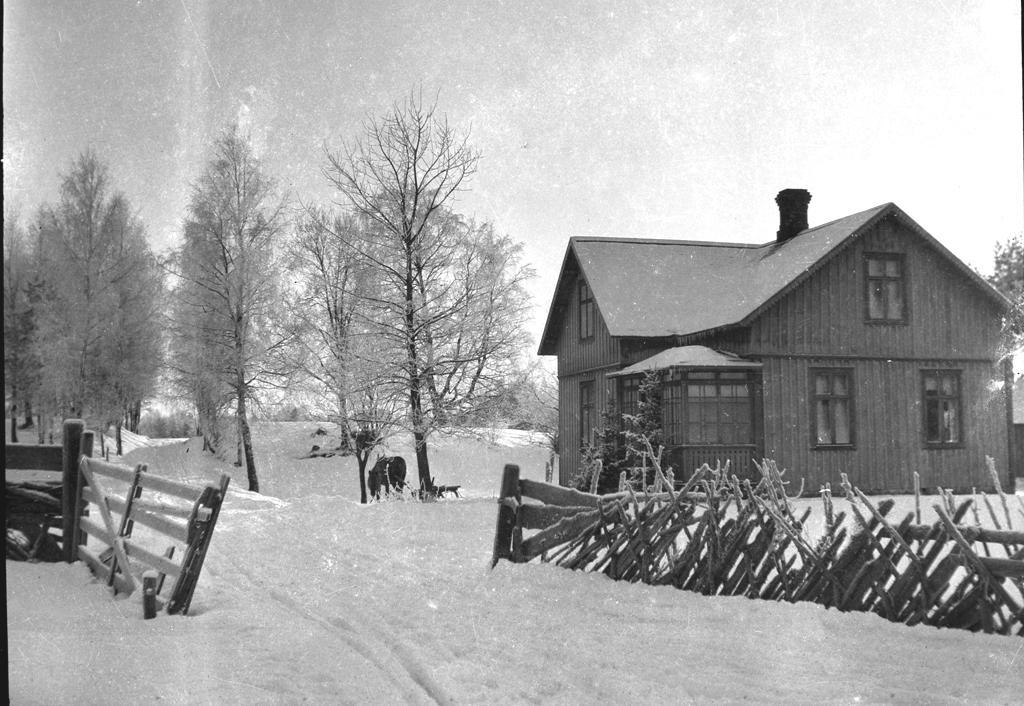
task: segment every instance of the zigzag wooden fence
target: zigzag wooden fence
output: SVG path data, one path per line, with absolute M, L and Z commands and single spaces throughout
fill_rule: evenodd
M 740 483 L 725 470 L 702 467 L 681 489 L 655 494 L 618 493 L 600 496 L 520 478 L 518 466 L 506 465 L 501 486 L 492 567 L 500 558 L 519 563 L 537 559 L 573 569 L 604 573 L 613 579 L 671 586 L 710 595 L 737 595 L 790 602 L 809 601 L 846 611 L 874 612 L 890 620 L 911 625 L 919 623 L 994 633 L 1024 635 L 1024 532 L 1014 531 L 1008 498 L 1000 491 L 1002 518 L 987 496 L 981 496 L 996 529 L 981 529 L 977 503 L 968 498 L 959 503 L 947 492 L 933 506 L 940 520 L 931 525 L 921 525 L 919 509 L 893 524 L 887 518 L 895 503 L 890 499 L 875 503 L 846 483 L 854 532 L 847 527 L 845 512 L 834 513 L 830 489 L 823 489 L 824 534 L 812 541 L 804 530 L 812 513 L 809 507 L 797 518 L 785 490 L 782 476 L 772 463 L 764 462 L 760 484 Z M 972 510 L 975 526 L 961 524 Z
M 78 495 L 98 510 L 99 521 L 89 517 L 79 517 L 76 529 L 96 539 L 103 547 L 78 546 L 78 556 L 116 592 L 131 593 L 137 588 L 133 572 L 148 572 L 151 585 L 144 595 L 146 617 L 155 613 L 155 604 L 167 576 L 175 581 L 166 603 L 167 613 L 187 613 L 230 479 L 224 473 L 217 485 L 192 486 L 149 474 L 144 464 L 134 468 L 97 459 L 81 458 Z M 152 542 L 140 542 L 132 536 L 135 524 L 147 527 L 172 542 L 162 554 L 152 549 Z M 111 486 L 120 486 L 121 495 L 112 492 Z

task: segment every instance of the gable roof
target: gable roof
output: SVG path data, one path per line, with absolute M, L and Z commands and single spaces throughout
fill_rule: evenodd
M 1004 307 L 1008 305 L 1006 299 L 891 202 L 806 230 L 781 243 L 774 241 L 760 245 L 691 241 L 588 237 L 571 237 L 542 337 L 539 354 L 553 355 L 573 273 L 580 271 L 591 289 L 598 309 L 612 337 L 664 337 L 688 335 L 747 323 L 823 265 L 828 259 L 886 216 L 892 216 L 917 233 Z

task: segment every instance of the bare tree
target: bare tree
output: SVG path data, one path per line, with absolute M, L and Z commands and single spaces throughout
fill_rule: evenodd
M 377 297 L 378 281 L 365 258 L 357 256 L 346 244 L 359 241 L 358 231 L 366 225 L 350 214 L 332 217 L 322 209 L 310 207 L 299 225 L 291 250 L 290 270 L 297 284 L 289 303 L 289 328 L 293 360 L 317 404 L 339 428 L 343 445 L 357 457 L 361 502 L 367 503 L 366 468 L 371 453 L 384 442 L 399 420 L 398 389 L 387 381 L 385 360 L 393 356 L 382 348 L 388 343 L 365 326 L 367 302 Z
M 427 445 L 431 422 L 425 398 L 430 395 L 426 330 L 442 312 L 432 312 L 436 287 L 445 290 L 454 284 L 432 279 L 433 266 L 449 257 L 453 249 L 450 240 L 440 237 L 444 208 L 476 169 L 479 155 L 469 147 L 466 136 L 459 135 L 436 110 L 436 104 L 427 106 L 414 94 L 382 118 L 366 121 L 362 137 L 336 153 L 328 152 L 325 174 L 356 211 L 376 225 L 369 240 L 377 246 L 362 251 L 382 277 L 387 294 L 374 303 L 382 334 L 399 343 L 403 352 L 400 374 L 407 386 L 410 424 L 414 440 L 421 491 L 433 490 Z M 349 246 L 360 252 L 358 243 Z
M 275 308 L 278 285 L 276 250 L 284 229 L 284 202 L 276 197 L 274 184 L 266 175 L 247 138 L 231 126 L 214 143 L 211 158 L 193 189 L 185 222 L 184 244 L 176 259 L 177 293 L 177 328 L 193 346 L 190 354 L 174 362 L 188 374 L 180 376 L 205 409 L 199 408 L 199 414 L 215 414 L 226 390 L 235 406 L 235 418 L 251 491 L 260 491 L 248 414 L 259 386 L 278 383 L 287 373 L 278 356 L 286 339 L 276 327 Z
M 520 359 L 525 347 L 524 324 L 531 303 L 524 284 L 534 276 L 533 269 L 521 264 L 522 245 L 496 232 L 492 224 L 455 221 L 449 226 L 453 252 L 449 263 L 428 264 L 417 274 L 422 302 L 430 302 L 429 316 L 424 318 L 423 329 L 427 362 L 426 377 L 434 422 L 448 424 L 491 415 L 506 401 L 507 391 L 520 375 Z M 428 291 L 431 280 L 435 283 L 434 296 Z

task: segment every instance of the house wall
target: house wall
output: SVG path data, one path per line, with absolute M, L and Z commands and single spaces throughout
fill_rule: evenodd
M 1013 466 L 1010 476 L 1024 479 L 1024 424 L 1012 424 L 1011 443 L 1013 451 Z M 1008 484 L 1004 489 L 1011 490 L 1015 486 Z
M 566 312 L 562 319 L 562 328 L 558 337 L 557 351 L 559 376 L 564 376 L 580 374 L 620 362 L 619 343 L 611 337 L 600 311 L 600 301 L 596 306 L 596 324 L 594 337 L 581 341 L 579 337 L 579 292 L 578 275 L 572 279 Z
M 562 318 L 562 328 L 558 335 L 557 352 L 559 387 L 559 441 L 560 445 L 559 482 L 565 486 L 580 471 L 579 447 L 580 449 L 579 387 L 581 382 L 594 381 L 596 424 L 600 425 L 600 414 L 608 405 L 609 393 L 606 375 L 620 367 L 619 342 L 611 337 L 600 311 L 600 302 L 597 302 L 595 336 L 584 341 L 579 340 L 579 295 L 578 280 L 574 276 L 569 292 L 565 314 Z
M 826 481 L 836 487 L 845 472 L 864 491 L 911 490 L 915 470 L 925 487 L 990 488 L 984 456 L 993 456 L 1002 475 L 1006 472 L 1010 440 L 1004 399 L 991 385 L 1002 377 L 994 362 L 1000 323 L 999 308 L 924 239 L 890 216 L 847 245 L 813 274 L 756 317 L 749 326 L 684 341 L 732 351 L 763 361 L 764 454 L 790 470 L 789 476 L 813 492 Z M 559 382 L 560 482 L 566 485 L 579 470 L 579 386 L 582 381 L 594 380 L 597 423 L 612 397 L 607 373 L 680 343 L 667 338 L 612 340 L 597 308 L 597 333 L 590 341 L 579 341 L 578 289 L 574 278 L 568 293 L 557 345 Z M 852 449 L 811 449 L 810 371 L 811 367 L 846 367 L 854 371 L 855 443 Z M 961 448 L 933 449 L 923 445 L 921 369 L 960 369 L 965 440 Z M 866 323 L 864 252 L 893 252 L 905 255 L 908 313 L 906 324 Z
M 579 391 L 581 382 L 593 381 L 595 393 L 595 428 L 602 425 L 602 412 L 607 409 L 612 398 L 610 383 L 606 375 L 615 368 L 605 369 L 559 378 L 559 442 L 560 446 L 559 465 L 559 484 L 568 485 L 581 469 L 579 449 L 581 445 L 580 430 L 580 398 Z
M 843 471 L 863 490 L 907 490 L 913 488 L 913 471 L 919 472 L 925 487 L 991 488 L 985 469 L 985 454 L 995 457 L 1001 472 L 1006 469 L 1009 442 L 1003 394 L 992 391 L 992 381 L 1001 379 L 994 352 L 999 339 L 998 308 L 923 239 L 891 218 L 881 222 L 757 318 L 751 325 L 749 343 L 737 351 L 764 361 L 765 454 L 806 479 L 810 491 L 829 481 L 835 488 Z M 855 450 L 812 450 L 809 393 L 810 367 L 845 367 L 853 370 L 855 389 Z M 924 448 L 922 438 L 921 369 L 945 368 L 962 370 L 964 429 L 964 448 L 937 450 Z M 896 252 L 905 254 L 909 313 L 906 325 L 865 323 L 864 252 Z
M 842 473 L 847 473 L 852 484 L 867 492 L 913 490 L 913 473 L 918 471 L 924 488 L 993 489 L 985 464 L 986 454 L 995 457 L 999 470 L 1006 470 L 1008 441 L 1004 399 L 1000 391 L 993 390 L 990 383 L 999 371 L 988 362 L 962 362 L 952 366 L 948 360 L 838 359 L 826 357 L 764 356 L 764 393 L 765 455 L 789 470 L 787 477 L 793 481 L 792 493 L 803 478 L 806 491 L 816 492 L 825 482 L 838 489 Z M 853 376 L 853 449 L 812 449 L 811 389 L 810 369 L 814 367 L 850 368 Z M 924 447 L 923 424 L 921 369 L 954 367 L 961 370 L 964 446 L 945 450 Z
M 879 357 L 992 359 L 999 338 L 1000 316 L 995 304 L 981 294 L 976 286 L 925 241 L 892 218 L 887 218 L 835 256 L 812 276 L 759 316 L 751 325 L 749 342 L 736 351 L 754 354 L 820 354 Z M 907 269 L 907 296 L 909 304 L 909 323 L 905 325 L 865 323 L 864 252 L 892 252 L 905 254 Z

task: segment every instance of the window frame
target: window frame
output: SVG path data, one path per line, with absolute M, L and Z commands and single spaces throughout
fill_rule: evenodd
M 889 252 L 864 252 L 864 320 L 866 324 L 887 326 L 894 325 L 908 325 L 910 320 L 910 307 L 907 262 L 905 253 Z M 903 305 L 901 318 L 897 319 L 885 317 L 881 318 L 872 318 L 871 313 L 871 297 L 872 285 L 874 281 L 889 282 L 898 282 L 900 287 Z M 893 261 L 899 263 L 900 275 L 896 277 L 885 275 L 870 275 L 870 264 L 871 260 L 882 261 Z M 886 309 L 888 309 L 888 295 L 886 294 Z
M 640 404 L 640 387 L 643 376 L 627 376 L 620 379 L 619 388 L 618 410 L 620 425 L 622 422 L 622 415 L 627 414 L 635 416 L 639 414 Z
M 596 404 L 596 384 L 594 380 L 581 380 L 579 384 L 579 428 L 580 448 L 594 443 L 594 432 L 596 428 L 595 418 Z M 590 433 L 587 439 L 587 425 L 589 421 Z
M 726 369 L 693 369 L 680 371 L 663 381 L 662 431 L 666 446 L 683 447 L 756 447 L 758 443 L 758 434 L 756 426 L 755 380 L 748 370 Z M 687 385 L 707 385 L 715 387 L 715 399 L 716 419 L 714 424 L 720 439 L 723 426 L 727 424 L 737 429 L 746 428 L 748 440 L 732 442 L 726 441 L 694 441 L 690 436 L 690 406 L 693 399 L 713 399 L 709 398 L 691 398 Z M 735 421 L 722 423 L 723 400 L 746 399 L 745 407 L 749 415 L 744 425 Z M 745 385 L 746 394 L 742 396 L 729 396 L 721 394 L 722 386 Z M 678 413 L 667 408 L 674 399 L 678 399 L 679 405 Z M 668 392 L 673 385 L 678 388 L 678 395 Z M 674 435 L 678 431 L 679 439 Z
M 685 382 L 677 376 L 673 378 L 664 380 L 662 387 L 662 417 L 661 421 L 662 433 L 662 438 L 666 447 L 685 445 L 678 439 L 686 437 L 686 411 Z M 678 407 L 673 407 L 673 401 L 678 401 Z
M 578 333 L 580 341 L 586 341 L 593 340 L 595 336 L 596 322 L 595 310 L 596 306 L 592 290 L 589 286 L 585 279 L 581 276 L 578 281 L 577 285 L 578 305 Z
M 810 367 L 809 372 L 809 426 L 811 446 L 811 450 L 856 450 L 857 428 L 854 378 L 854 367 Z M 847 402 L 848 428 L 849 439 L 848 443 L 819 443 L 817 408 L 819 400 L 834 400 L 844 398 Z M 846 384 L 847 394 L 843 397 L 830 392 L 833 388 L 831 379 L 832 375 L 842 375 L 846 377 Z M 816 384 L 817 376 L 825 373 L 830 376 L 829 393 L 818 393 Z M 833 433 L 835 428 L 834 414 L 830 420 Z
M 962 369 L 929 368 L 920 370 L 921 415 L 921 440 L 924 448 L 935 450 L 963 448 L 965 435 L 963 382 Z M 931 399 L 936 400 L 951 399 L 956 401 L 957 441 L 933 441 L 928 439 L 928 412 L 927 381 L 929 377 L 935 377 L 938 383 L 939 394 Z M 941 395 L 941 380 L 942 376 L 952 376 L 956 383 L 956 395 Z

